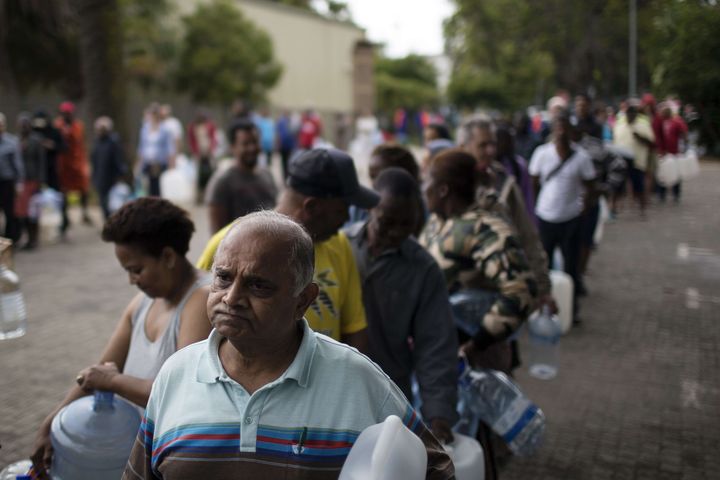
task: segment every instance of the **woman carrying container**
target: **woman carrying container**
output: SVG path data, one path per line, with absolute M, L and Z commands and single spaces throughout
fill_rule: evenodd
M 206 313 L 206 304 L 209 291 L 209 277 L 194 268 L 186 257 L 194 227 L 186 212 L 167 201 L 159 198 L 149 197 L 139 199 L 124 206 L 109 218 L 103 229 L 102 236 L 104 241 L 114 243 L 116 257 L 123 268 L 128 272 L 130 283 L 137 286 L 140 291 L 127 306 L 98 363 L 82 370 L 76 377 L 76 383 L 60 404 L 45 419 L 39 429 L 31 459 L 41 478 L 46 478 L 46 469 L 50 467 L 52 456 L 50 433 L 52 420 L 65 405 L 96 390 L 110 391 L 121 396 L 140 407 L 145 407 L 149 397 L 153 380 L 167 358 L 177 350 L 207 337 L 211 328 Z

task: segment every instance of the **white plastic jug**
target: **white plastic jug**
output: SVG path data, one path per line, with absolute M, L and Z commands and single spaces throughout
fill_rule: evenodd
M 657 168 L 656 179 L 659 184 L 666 187 L 670 187 L 676 184 L 680 179 L 680 169 L 676 155 L 667 154 L 659 157 L 657 163 Z
M 477 440 L 468 436 L 453 432 L 454 440 L 451 444 L 444 445 L 444 448 L 452 460 L 455 468 L 456 480 L 484 480 L 485 476 L 485 472 L 484 455 L 482 447 Z
M 368 427 L 360 434 L 349 453 L 338 480 L 420 480 L 425 479 L 427 466 L 427 453 L 422 442 L 417 436 L 404 426 L 399 417 L 391 415 L 382 423 Z
M 54 451 L 51 473 L 54 480 L 114 480 L 121 477 L 128 459 L 138 431 L 141 419 L 138 409 L 110 392 L 95 391 L 94 397 L 89 396 L 78 399 L 65 407 L 54 417 L 51 427 L 51 439 Z
M 558 314 L 563 334 L 565 334 L 571 329 L 573 318 L 573 305 L 574 285 L 571 277 L 564 272 L 556 270 L 551 270 L 549 272 L 552 285 L 552 295 L 555 300 L 558 307 Z
M 700 168 L 697 154 L 694 150 L 690 149 L 685 154 L 677 156 L 679 175 L 682 180 L 687 180 L 698 176 L 700 172 Z
M 185 175 L 182 170 L 177 168 L 167 170 L 160 175 L 160 189 L 162 197 L 174 203 L 182 205 L 192 204 L 194 197 L 194 187 L 188 176 Z

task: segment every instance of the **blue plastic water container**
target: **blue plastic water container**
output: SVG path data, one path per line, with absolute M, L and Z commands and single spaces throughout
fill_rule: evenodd
M 116 480 L 121 478 L 140 425 L 141 418 L 137 408 L 126 401 L 109 392 L 96 391 L 93 396 L 84 397 L 73 402 L 62 409 L 53 419 L 51 427 L 51 440 L 54 451 L 51 473 L 54 480 Z

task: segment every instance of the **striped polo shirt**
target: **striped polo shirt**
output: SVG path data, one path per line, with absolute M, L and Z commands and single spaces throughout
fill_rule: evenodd
M 155 380 L 145 414 L 123 478 L 129 479 L 264 478 L 323 479 L 337 477 L 350 450 L 361 431 L 369 426 L 384 421 L 388 415 L 396 415 L 423 440 L 428 452 L 428 478 L 439 479 L 453 478 L 454 472 L 451 461 L 435 438 L 431 435 L 398 388 L 375 364 L 352 348 L 312 331 L 303 319 L 303 337 L 295 359 L 279 378 L 250 394 L 224 371 L 218 355 L 221 336 L 214 329 L 207 340 L 183 348 L 168 359 Z

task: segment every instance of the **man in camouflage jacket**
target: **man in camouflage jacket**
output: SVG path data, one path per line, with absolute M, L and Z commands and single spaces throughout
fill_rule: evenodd
M 473 365 L 509 371 L 511 358 L 509 347 L 504 340 L 512 334 L 526 318 L 537 295 L 537 285 L 512 227 L 501 215 L 484 210 L 475 203 L 475 159 L 467 153 L 453 148 L 432 159 L 424 186 L 428 207 L 432 214 L 419 240 L 434 257 L 443 271 L 450 291 L 470 288 L 497 292 L 497 297 L 483 318 L 478 332 L 464 344 L 463 349 Z

